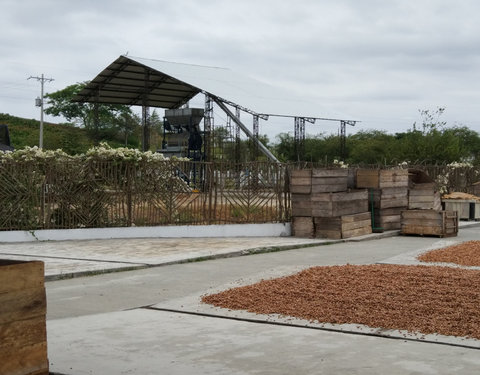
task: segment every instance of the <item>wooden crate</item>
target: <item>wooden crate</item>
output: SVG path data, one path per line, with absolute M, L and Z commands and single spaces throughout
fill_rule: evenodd
M 372 188 L 376 189 L 389 188 L 395 188 L 399 187 L 408 188 L 409 180 L 408 170 L 404 169 L 385 170 L 375 169 L 358 169 L 357 172 L 357 176 L 356 180 L 357 188 Z
M 312 216 L 312 207 L 311 198 L 310 194 L 300 194 L 292 193 L 291 198 L 292 216 L 300 216 L 307 217 Z
M 456 211 L 421 210 L 407 210 L 402 211 L 401 220 L 401 234 L 420 235 L 427 235 L 445 237 L 456 236 L 458 232 L 458 216 Z
M 315 233 L 314 228 L 314 223 L 312 217 L 292 217 L 292 234 L 294 237 L 309 238 L 313 238 Z
M 312 194 L 311 198 L 312 204 L 312 215 L 315 217 L 335 217 L 363 213 L 368 211 L 368 190 L 354 190 L 348 192 L 326 193 L 322 193 Z
M 371 216 L 370 211 L 358 214 L 341 216 L 333 218 L 329 217 L 314 217 L 315 229 L 315 236 L 318 238 L 343 239 L 365 235 L 372 233 L 371 220 Z
M 348 169 L 344 168 L 339 168 L 335 169 L 312 169 L 312 193 L 321 193 L 338 192 L 342 192 L 347 191 L 348 187 Z
M 398 208 L 376 209 L 373 212 L 373 231 L 380 231 L 397 230 L 401 229 L 401 212 L 405 210 L 405 207 L 396 207 Z
M 49 375 L 49 365 L 47 355 L 46 315 L 46 297 L 44 283 L 44 263 L 39 261 L 26 262 L 7 260 L 0 260 L 0 375 Z
M 395 208 L 399 207 L 406 208 L 408 207 L 408 188 L 404 187 L 395 187 L 393 188 L 371 189 L 369 192 L 369 203 L 371 208 L 373 202 L 373 207 L 376 209 L 380 209 Z
M 408 202 L 408 209 L 435 209 L 435 185 L 432 181 L 431 183 L 417 183 L 411 185 L 413 186 L 409 189 Z
M 294 194 L 310 194 L 312 186 L 312 169 L 304 169 L 302 170 L 292 170 L 290 174 L 290 192 Z
M 480 220 L 480 202 L 475 200 L 445 199 L 444 198 L 443 202 L 445 210 L 450 211 L 457 211 L 459 220 Z

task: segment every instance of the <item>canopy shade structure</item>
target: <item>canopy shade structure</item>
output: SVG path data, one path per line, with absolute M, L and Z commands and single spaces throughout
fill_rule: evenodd
M 289 92 L 237 73 L 225 68 L 211 67 L 162 61 L 128 56 L 120 56 L 99 74 L 81 91 L 73 99 L 74 101 L 95 103 L 132 105 L 172 109 L 179 108 L 199 93 L 203 93 L 231 105 L 238 106 L 247 111 L 257 115 L 296 117 L 340 121 L 356 121 L 348 116 L 330 113 L 307 99 L 298 97 Z

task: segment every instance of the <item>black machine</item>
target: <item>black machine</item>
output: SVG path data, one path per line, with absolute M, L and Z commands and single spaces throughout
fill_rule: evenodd
M 3 124 L 0 124 L 0 151 L 13 151 L 14 149 L 11 145 L 9 133 L 8 126 Z
M 166 156 L 188 157 L 190 159 L 196 161 L 200 161 L 204 159 L 202 151 L 203 139 L 199 124 L 203 118 L 205 111 L 201 108 L 182 108 L 178 109 L 165 110 L 164 125 L 164 133 L 163 137 L 162 148 L 158 151 Z

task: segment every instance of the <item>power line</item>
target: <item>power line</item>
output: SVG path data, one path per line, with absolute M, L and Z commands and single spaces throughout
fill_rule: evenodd
M 43 126 L 44 104 L 44 86 L 45 82 L 51 82 L 55 79 L 51 78 L 45 78 L 43 73 L 40 77 L 36 76 L 31 76 L 27 79 L 35 79 L 41 83 L 41 97 L 38 99 L 37 97 L 36 104 L 38 106 L 40 106 L 41 110 L 40 128 L 39 143 L 39 148 L 42 149 L 43 147 Z

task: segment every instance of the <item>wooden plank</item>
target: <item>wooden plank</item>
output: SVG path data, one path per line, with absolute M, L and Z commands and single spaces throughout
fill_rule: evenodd
M 371 220 L 371 213 L 369 212 L 362 212 L 364 213 L 360 213 L 352 215 L 346 215 L 341 217 L 342 222 L 345 223 L 353 222 L 358 221 Z
M 304 177 L 306 178 L 299 178 L 291 179 L 290 185 L 293 186 L 307 186 L 312 184 L 312 180 L 309 176 L 309 178 Z
M 342 223 L 342 229 L 341 227 L 342 233 L 346 231 L 350 231 L 362 228 L 370 227 L 370 231 L 371 229 L 371 220 L 370 219 L 366 220 L 356 221 L 354 222 Z
M 311 178 L 312 174 L 312 170 L 310 169 L 293 169 L 295 170 L 291 170 L 290 173 L 291 179 L 307 178 Z
M 446 234 L 445 233 L 441 227 L 435 226 L 428 226 L 412 225 L 408 225 L 402 224 L 401 226 L 402 234 L 406 234 L 427 235 L 433 235 L 440 236 L 444 234 Z
M 356 175 L 356 184 L 357 188 L 378 188 L 379 186 L 379 170 L 377 169 L 358 169 Z
M 290 192 L 296 194 L 310 194 L 311 192 L 311 185 L 291 185 L 290 188 Z
M 11 292 L 11 291 L 22 290 L 28 288 L 33 288 L 44 287 L 44 263 L 40 261 L 27 262 L 6 260 L 0 260 L 0 293 Z
M 347 176 L 344 177 L 327 178 L 323 177 L 312 177 L 312 185 L 341 185 L 345 184 L 346 188 L 347 180 Z M 348 189 L 345 188 L 344 192 Z
M 0 351 L 0 374 L 5 375 L 49 375 L 49 365 L 47 355 L 47 342 L 46 341 L 20 348 L 16 348 L 16 352 L 8 352 Z
M 311 198 L 312 202 L 324 202 L 343 201 L 368 200 L 368 190 L 361 189 L 363 190 L 354 190 L 346 192 L 326 193 L 322 193 L 312 194 Z
M 402 216 L 402 220 L 409 219 L 426 220 L 433 219 L 431 220 L 436 220 L 440 219 L 442 214 L 440 213 L 443 211 L 427 210 L 404 210 L 401 214 Z
M 0 324 L 17 320 L 28 319 L 46 314 L 46 297 L 45 288 L 34 288 L 16 291 L 9 293 L 0 293 Z
M 291 198 L 292 216 L 312 216 L 312 206 L 309 194 L 291 194 Z
M 408 209 L 426 209 L 424 210 L 430 209 L 434 209 L 435 207 L 435 206 L 434 202 L 409 202 Z
M 375 228 L 381 228 L 385 231 L 392 230 L 400 230 L 401 228 L 401 223 L 399 219 L 398 221 L 394 222 L 381 223 Z
M 308 194 L 291 194 L 291 201 L 292 203 L 309 202 L 310 204 L 311 200 L 310 195 Z
M 321 193 L 327 193 L 342 192 L 347 191 L 347 182 L 345 179 L 344 183 L 336 184 L 312 184 L 311 191 L 312 194 Z
M 30 346 L 47 340 L 46 331 L 46 325 L 45 316 L 43 315 L 29 319 L 21 320 L 0 324 L 0 353 L 8 352 L 14 352 L 20 348 Z
M 376 210 L 374 211 L 374 215 L 375 217 L 380 216 L 380 217 L 385 216 L 397 215 L 400 216 L 402 211 L 406 210 L 405 209 L 405 207 L 392 207 L 394 208 L 389 208 Z
M 372 229 L 370 225 L 368 226 L 367 226 L 350 230 L 343 231 L 342 234 L 342 238 L 349 238 L 366 235 L 372 233 Z
M 344 177 L 348 177 L 348 169 L 346 168 L 337 168 L 335 169 L 313 169 L 311 174 L 312 178 L 320 177 L 323 178 L 333 178 Z
M 306 207 L 292 206 L 292 217 L 311 217 L 312 215 L 312 208 L 310 207 Z
M 368 202 L 365 200 L 357 200 L 355 201 L 333 202 L 313 202 L 312 211 L 312 215 L 315 217 L 331 217 L 349 215 L 353 214 L 362 213 L 368 210 Z
M 454 211 L 419 210 L 410 210 L 408 211 L 402 211 L 402 220 L 401 222 L 402 234 L 432 235 L 439 236 L 453 236 L 457 234 L 458 230 L 458 214 Z
M 408 174 L 408 170 L 402 169 L 397 169 L 393 170 L 380 170 L 379 181 L 379 188 L 407 187 L 408 189 L 409 181 Z
M 401 219 L 401 215 L 386 215 L 388 216 L 383 216 L 377 217 L 379 216 L 374 216 L 375 219 L 375 223 L 380 223 L 384 224 L 389 223 L 396 223 L 400 224 Z
M 298 237 L 306 237 L 310 238 L 314 236 L 314 227 L 313 218 L 311 217 L 293 217 L 292 220 L 292 228 L 293 236 Z

